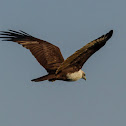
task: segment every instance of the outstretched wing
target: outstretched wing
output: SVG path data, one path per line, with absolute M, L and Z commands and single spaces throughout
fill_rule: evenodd
M 73 66 L 75 66 L 79 69 L 81 69 L 83 65 L 92 54 L 93 54 L 106 44 L 106 41 L 111 38 L 112 34 L 113 34 L 113 30 L 111 30 L 111 31 L 107 33 L 108 34 L 102 36 L 95 40 L 87 44 L 83 47 L 75 52 L 74 54 L 67 58 L 57 70 L 56 73 L 60 72 L 61 71 L 65 68 L 72 65 Z
M 56 46 L 50 43 L 43 40 L 38 39 L 20 30 L 19 32 L 11 30 L 7 31 L 1 31 L 0 34 L 1 35 L 3 36 L 1 37 L 0 38 L 4 38 L 3 42 L 4 41 L 12 41 L 22 45 L 24 47 L 30 50 L 31 52 L 37 60 L 47 71 L 47 72 L 51 73 L 56 71 L 56 70 L 64 60 L 64 59 L 61 53 L 59 48 Z

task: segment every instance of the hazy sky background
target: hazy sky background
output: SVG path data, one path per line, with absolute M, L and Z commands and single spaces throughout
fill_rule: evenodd
M 57 81 L 52 83 L 47 81 L 36 83 L 30 81 L 30 80 L 46 74 L 45 69 L 41 67 L 28 50 L 17 44 L 0 40 L 0 126 L 120 126 L 126 125 L 126 0 L 1 0 L 0 5 L 0 30 L 6 30 L 10 29 L 15 30 L 22 30 L 34 36 L 48 41 L 60 47 L 63 55 L 66 58 L 84 45 L 106 33 L 111 29 L 115 30 L 113 36 L 103 48 L 92 56 L 86 63 L 83 68 L 86 74 L 87 81 L 81 80 L 74 82 L 67 82 Z

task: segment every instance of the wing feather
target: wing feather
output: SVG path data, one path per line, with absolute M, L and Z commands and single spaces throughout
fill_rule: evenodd
M 111 30 L 111 31 L 107 33 L 108 34 L 102 36 L 95 40 L 89 43 L 80 49 L 76 51 L 76 52 L 65 60 L 57 70 L 56 73 L 60 72 L 61 71 L 65 68 L 69 66 L 75 66 L 79 69 L 81 69 L 83 65 L 88 59 L 88 58 L 102 47 L 106 44 L 107 40 L 110 39 L 113 33 L 113 30 Z
M 10 31 L 2 31 L 1 30 L 0 35 L 3 35 L 0 38 L 4 38 L 3 42 L 4 41 L 12 41 L 22 45 L 24 47 L 30 50 L 33 55 L 37 60 L 47 71 L 47 72 L 51 73 L 56 71 L 56 70 L 59 66 L 64 60 L 64 59 L 59 48 L 56 46 L 50 43 L 43 40 L 41 40 L 30 35 L 25 32 L 20 30 L 19 32 L 12 30 L 8 30 Z

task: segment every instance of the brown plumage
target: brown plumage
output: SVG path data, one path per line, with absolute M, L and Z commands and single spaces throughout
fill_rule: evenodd
M 33 55 L 42 66 L 47 70 L 48 73 L 49 74 L 42 77 L 33 80 L 31 80 L 36 82 L 41 81 L 47 80 L 52 81 L 58 80 L 71 81 L 75 81 L 81 78 L 86 79 L 85 74 L 81 69 L 83 65 L 87 60 L 88 58 L 102 47 L 104 46 L 108 39 L 110 39 L 113 33 L 113 30 L 112 30 L 105 35 L 104 35 L 93 41 L 87 44 L 83 47 L 75 52 L 74 54 L 69 57 L 64 61 L 64 59 L 59 48 L 56 46 L 50 43 L 43 40 L 41 40 L 30 35 L 22 31 L 17 32 L 17 31 L 10 30 L 8 31 L 1 31 L 0 35 L 2 35 L 0 38 L 4 38 L 3 42 L 4 41 L 12 41 L 22 45 L 24 47 L 30 50 Z

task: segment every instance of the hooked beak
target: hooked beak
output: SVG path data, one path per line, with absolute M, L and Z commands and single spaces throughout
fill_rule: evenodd
M 83 76 L 83 78 L 86 82 L 86 76 Z

